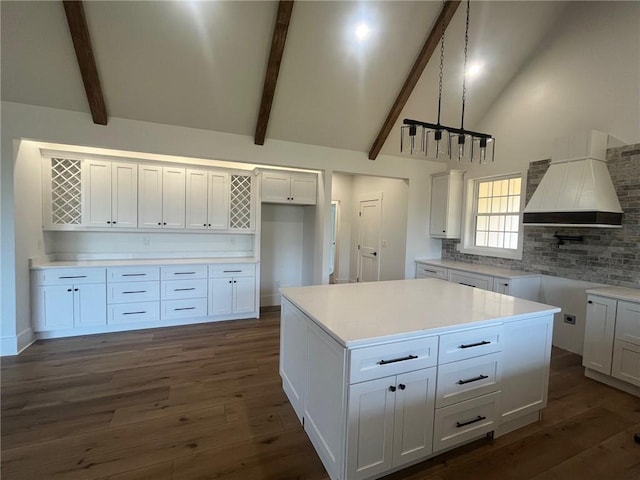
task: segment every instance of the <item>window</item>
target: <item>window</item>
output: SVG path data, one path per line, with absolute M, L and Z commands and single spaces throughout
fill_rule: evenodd
M 470 180 L 467 192 L 467 210 L 465 214 L 465 229 L 461 251 L 468 253 L 513 258 L 521 258 L 521 240 L 519 235 L 520 223 L 521 195 L 522 180 L 520 174 Z

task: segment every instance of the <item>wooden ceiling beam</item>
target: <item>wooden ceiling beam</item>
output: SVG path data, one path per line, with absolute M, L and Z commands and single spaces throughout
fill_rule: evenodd
M 369 152 L 369 160 L 375 160 L 380 152 L 384 143 L 400 115 L 419 79 L 440 41 L 443 29 L 445 31 L 461 2 L 460 0 L 450 0 L 445 2 L 439 15 L 430 32 L 393 105 Z
M 107 125 L 107 113 L 102 90 L 94 56 L 89 32 L 84 11 L 83 2 L 79 0 L 73 1 L 64 0 L 63 4 L 68 24 L 83 82 L 92 117 L 95 124 Z
M 279 3 L 268 62 L 264 80 L 262 95 L 254 139 L 255 145 L 264 145 L 265 138 L 275 91 L 280 67 L 291 17 L 294 1 L 292 0 L 281 0 Z

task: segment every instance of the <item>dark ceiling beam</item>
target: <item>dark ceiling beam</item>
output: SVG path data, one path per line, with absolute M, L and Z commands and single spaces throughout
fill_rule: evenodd
M 264 145 L 265 138 L 279 72 L 292 12 L 294 0 L 281 0 L 279 3 L 273 35 L 270 54 L 264 80 L 262 95 L 254 139 L 255 145 Z
M 400 115 L 419 79 L 440 41 L 443 29 L 445 31 L 461 2 L 460 0 L 446 1 L 423 46 L 389 113 L 370 150 L 369 155 L 369 160 L 375 160 L 380 152 L 388 136 Z
M 107 113 L 98 73 L 96 65 L 82 1 L 62 1 L 68 24 L 83 82 L 93 121 L 96 124 L 107 125 Z

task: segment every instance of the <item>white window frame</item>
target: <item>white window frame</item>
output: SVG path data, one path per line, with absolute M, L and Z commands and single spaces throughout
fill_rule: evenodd
M 523 249 L 523 241 L 524 233 L 522 219 L 522 214 L 525 202 L 525 195 L 526 175 L 521 172 L 515 172 L 513 173 L 471 178 L 466 181 L 464 198 L 461 240 L 459 250 L 462 253 L 520 260 L 522 259 Z M 518 245 L 517 249 L 511 249 L 492 247 L 479 247 L 475 245 L 475 220 L 477 208 L 477 191 L 479 182 L 509 179 L 515 177 L 521 178 L 521 184 L 520 205 L 519 212 Z

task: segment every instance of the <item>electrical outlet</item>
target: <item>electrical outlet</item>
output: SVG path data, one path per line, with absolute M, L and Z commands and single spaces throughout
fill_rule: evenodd
M 571 325 L 575 325 L 576 323 L 576 315 L 564 314 L 564 323 L 570 324 Z

